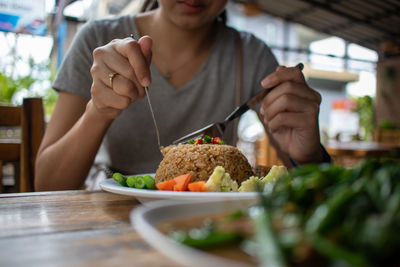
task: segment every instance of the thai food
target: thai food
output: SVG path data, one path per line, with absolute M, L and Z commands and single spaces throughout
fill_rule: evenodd
M 156 172 L 155 179 L 157 183 L 172 179 L 180 175 L 190 173 L 192 176 L 192 181 L 207 181 L 217 166 L 223 167 L 226 173 L 229 173 L 230 177 L 239 184 L 253 175 L 253 170 L 245 156 L 235 147 L 223 144 L 203 144 L 199 145 L 191 144 L 180 144 L 176 146 L 170 146 L 163 150 L 164 156 Z
M 285 166 L 273 166 L 270 168 L 258 166 L 253 170 L 245 156 L 235 147 L 226 144 L 218 137 L 212 138 L 206 135 L 205 137 L 190 141 L 185 144 L 173 145 L 163 148 L 164 159 L 160 163 L 154 178 L 148 175 L 144 176 L 131 176 L 127 177 L 119 173 L 113 175 L 114 180 L 121 185 L 139 189 L 155 189 L 167 191 L 219 192 L 254 192 L 262 190 L 269 183 L 274 181 L 287 172 Z

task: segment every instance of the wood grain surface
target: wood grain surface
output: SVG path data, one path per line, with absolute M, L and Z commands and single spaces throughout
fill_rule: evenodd
M 0 266 L 167 266 L 178 266 L 178 264 L 164 256 L 149 246 L 135 231 L 131 226 L 129 218 L 130 211 L 140 204 L 134 197 L 125 196 L 102 192 L 72 191 L 29 193 L 17 194 L 0 194 Z

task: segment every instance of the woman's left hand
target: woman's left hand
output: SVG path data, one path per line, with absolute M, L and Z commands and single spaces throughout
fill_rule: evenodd
M 261 117 L 271 139 L 271 143 L 275 143 L 281 151 L 287 154 L 297 163 L 300 164 L 321 162 L 323 157 L 320 145 L 320 140 L 318 120 L 319 108 L 321 102 L 321 98 L 320 94 L 308 86 L 300 69 L 296 67 L 289 67 L 279 66 L 275 72 L 267 76 L 261 83 L 263 88 L 269 88 L 276 86 L 271 92 L 264 97 L 260 111 Z

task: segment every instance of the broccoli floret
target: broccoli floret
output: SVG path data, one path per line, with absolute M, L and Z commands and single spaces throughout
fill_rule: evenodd
M 278 179 L 285 174 L 287 174 L 287 170 L 285 166 L 281 166 L 273 165 L 269 172 L 268 173 L 261 181 L 263 186 L 265 186 L 267 183 L 274 182 Z
M 241 185 L 238 190 L 240 191 L 238 192 L 256 192 L 259 185 L 261 185 L 261 180 L 260 178 L 255 176 L 251 176 L 251 177 L 241 183 Z
M 207 191 L 212 192 L 237 192 L 238 188 L 238 185 L 236 181 L 232 180 L 229 173 L 226 173 L 224 168 L 220 166 L 217 166 L 207 181 L 205 185 Z

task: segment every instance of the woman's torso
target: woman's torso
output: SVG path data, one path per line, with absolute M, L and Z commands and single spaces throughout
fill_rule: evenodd
M 190 80 L 178 89 L 174 88 L 161 74 L 154 65 L 151 65 L 152 82 L 149 88 L 149 95 L 161 137 L 161 145 L 166 146 L 176 139 L 190 132 L 214 122 L 222 121 L 235 107 L 236 42 L 236 31 L 219 23 L 216 40 L 209 56 Z M 144 98 L 134 103 L 117 118 L 111 125 L 103 141 L 102 147 L 107 155 L 108 165 L 114 170 L 129 174 L 150 172 L 154 172 L 162 158 L 157 142 L 156 134 L 147 100 Z M 243 54 L 241 95 L 242 103 L 261 90 L 260 81 L 269 73 L 275 70 L 277 63 L 270 51 L 263 43 L 249 34 L 242 33 Z M 93 34 L 93 40 L 85 38 L 78 39 L 72 46 L 71 50 L 85 49 L 90 50 L 107 43 L 116 38 L 124 38 L 133 33 L 135 38 L 140 39 L 134 16 L 126 16 L 118 18 L 94 22 L 85 29 Z M 76 93 L 90 99 L 90 79 L 81 82 L 78 86 L 73 84 L 67 88 L 63 84 L 63 80 L 67 79 L 74 68 L 90 68 L 90 66 L 78 66 L 77 55 L 84 54 L 72 51 L 60 71 L 64 73 L 54 83 L 55 88 Z M 230 144 L 233 140 L 233 123 L 222 138 Z M 91 58 L 81 61 L 89 65 Z M 78 45 L 88 46 L 83 48 Z

